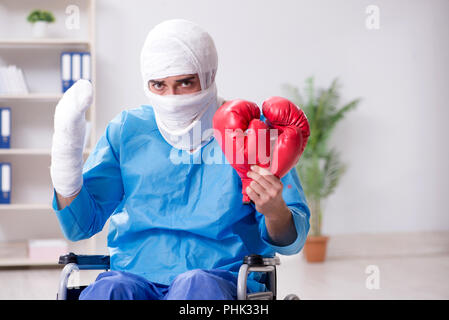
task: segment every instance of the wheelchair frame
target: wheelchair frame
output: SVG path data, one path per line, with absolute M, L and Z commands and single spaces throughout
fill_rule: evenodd
M 276 276 L 276 266 L 281 264 L 279 257 L 264 257 L 254 254 L 245 257 L 239 270 L 237 284 L 237 300 L 276 300 L 277 295 Z M 80 293 L 87 286 L 73 287 L 68 287 L 68 281 L 72 272 L 82 270 L 110 270 L 110 256 L 106 255 L 77 255 L 72 252 L 66 255 L 60 256 L 58 264 L 65 265 L 61 273 L 57 296 L 57 300 L 73 300 L 78 298 Z M 247 280 L 250 272 L 262 272 L 267 275 L 265 283 L 268 291 L 252 293 L 247 293 Z M 283 300 L 299 300 L 298 296 L 294 294 L 289 294 Z

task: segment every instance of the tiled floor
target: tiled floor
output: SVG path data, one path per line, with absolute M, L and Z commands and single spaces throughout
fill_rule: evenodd
M 279 272 L 279 292 L 281 297 L 290 292 L 296 293 L 303 299 L 449 299 L 449 232 L 427 232 L 425 233 L 406 233 L 371 235 L 352 235 L 331 237 L 329 244 L 328 257 L 325 263 L 315 264 L 306 263 L 302 254 L 295 256 L 283 257 Z M 378 274 L 378 282 L 372 282 Z
M 282 263 L 278 272 L 278 285 L 279 299 L 290 293 L 296 293 L 303 299 L 449 299 L 449 232 L 436 232 L 434 233 L 365 235 L 333 236 L 329 244 L 328 257 L 326 263 L 310 264 L 306 262 L 301 254 L 293 256 L 281 256 Z M 59 270 L 0 270 L 0 299 L 54 299 L 59 281 Z M 89 282 L 94 279 L 97 272 L 85 272 L 81 273 L 81 282 Z M 378 274 L 378 288 L 368 289 L 377 283 L 370 281 Z
M 279 291 L 281 299 L 288 293 L 296 293 L 303 299 L 449 299 L 449 254 L 444 255 L 392 258 L 359 259 L 343 260 L 329 260 L 325 263 L 316 265 L 306 263 L 295 258 L 289 258 L 280 268 L 279 276 L 280 286 Z M 379 278 L 378 289 L 374 288 L 371 280 L 374 275 L 373 270 L 378 270 Z

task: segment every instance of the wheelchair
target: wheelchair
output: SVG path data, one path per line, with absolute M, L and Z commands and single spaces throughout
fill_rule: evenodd
M 264 257 L 253 254 L 254 255 L 245 256 L 238 272 L 237 289 L 237 300 L 276 300 L 277 296 L 276 279 L 276 266 L 281 264 L 278 256 L 270 257 Z M 68 281 L 70 276 L 74 271 L 87 270 L 104 270 L 106 271 L 110 269 L 110 256 L 106 255 L 77 255 L 71 252 L 69 254 L 60 256 L 58 264 L 65 265 L 61 273 L 59 286 L 57 296 L 57 300 L 78 300 L 80 293 L 88 286 L 68 287 Z M 263 282 L 268 290 L 263 292 L 247 293 L 247 279 L 250 272 L 259 272 L 264 273 Z M 283 300 L 299 300 L 298 296 L 294 294 L 289 294 Z

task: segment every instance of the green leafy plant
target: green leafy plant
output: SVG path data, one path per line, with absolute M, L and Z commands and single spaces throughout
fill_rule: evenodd
M 340 160 L 338 151 L 334 148 L 329 146 L 329 140 L 336 125 L 343 119 L 347 112 L 356 108 L 361 99 L 356 99 L 338 108 L 340 100 L 338 79 L 335 79 L 327 89 L 315 89 L 314 78 L 307 78 L 303 96 L 298 88 L 290 85 L 285 85 L 284 89 L 287 93 L 292 101 L 303 109 L 308 119 L 311 133 L 305 150 L 296 167 L 302 183 L 303 187 L 311 212 L 311 228 L 310 232 L 312 236 L 321 236 L 322 212 L 321 206 L 322 200 L 326 198 L 335 191 L 339 181 L 347 167 Z
M 33 23 L 40 21 L 49 22 L 47 23 L 52 23 L 56 20 L 55 19 L 53 15 L 50 11 L 40 10 L 34 10 L 28 15 L 27 20 L 28 22 Z

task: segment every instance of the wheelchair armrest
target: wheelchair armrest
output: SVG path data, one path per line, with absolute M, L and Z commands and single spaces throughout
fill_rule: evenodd
M 250 254 L 252 255 L 246 256 L 244 258 L 243 263 L 248 265 L 249 267 L 264 266 L 273 266 L 280 265 L 280 261 L 279 257 L 276 256 L 264 257 L 260 255 L 254 254 Z
M 77 255 L 71 252 L 68 254 L 60 256 L 58 264 L 65 265 L 61 273 L 58 293 L 57 294 L 57 300 L 65 300 L 69 297 L 68 288 L 68 280 L 72 272 L 80 270 L 106 270 L 110 269 L 110 256 L 106 255 Z M 74 289 L 79 290 L 79 287 Z
M 77 255 L 71 252 L 69 254 L 60 256 L 58 264 L 66 265 L 72 263 L 77 264 L 79 269 L 90 270 L 104 269 L 106 270 L 110 268 L 110 255 Z
M 276 300 L 276 266 L 280 264 L 280 259 L 276 256 L 265 257 L 255 254 L 244 257 L 243 262 L 239 270 L 237 288 L 237 299 L 240 300 L 266 299 L 271 300 Z M 268 291 L 255 293 L 247 294 L 247 282 L 248 274 L 252 272 L 263 272 L 267 274 L 267 280 L 265 284 Z

